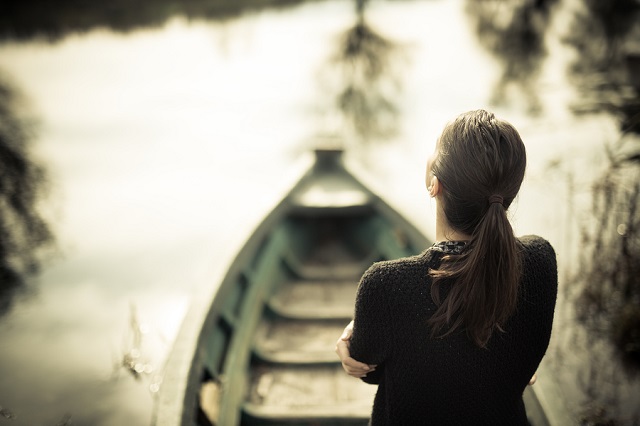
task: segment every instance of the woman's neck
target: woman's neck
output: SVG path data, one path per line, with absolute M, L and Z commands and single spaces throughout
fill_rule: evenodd
M 436 241 L 467 241 L 471 240 L 471 236 L 463 233 L 456 230 L 450 226 L 444 212 L 441 207 L 440 203 L 436 200 L 436 224 L 435 233 Z

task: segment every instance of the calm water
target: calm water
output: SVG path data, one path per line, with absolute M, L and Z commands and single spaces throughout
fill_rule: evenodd
M 223 24 L 175 19 L 160 28 L 136 31 L 125 35 L 103 30 L 69 36 L 54 44 L 35 42 L 0 44 L 0 70 L 24 93 L 26 110 L 41 123 L 35 151 L 49 169 L 54 189 L 44 208 L 57 234 L 59 254 L 49 262 L 37 282 L 37 291 L 20 301 L 0 323 L 0 406 L 16 418 L 0 418 L 0 423 L 20 425 L 52 425 L 66 421 L 78 425 L 148 425 L 163 362 L 191 299 L 207 286 L 215 286 L 244 239 L 282 193 L 298 157 L 321 135 L 337 131 L 335 115 L 329 107 L 333 100 L 320 78 L 335 45 L 337 35 L 354 22 L 352 4 L 337 1 L 303 6 L 288 11 L 253 14 Z M 562 271 L 570 267 L 575 233 L 572 216 L 581 205 L 569 206 L 566 175 L 575 172 L 578 185 L 586 187 L 603 163 L 602 144 L 618 139 L 617 125 L 606 116 L 572 117 L 568 107 L 574 95 L 563 74 L 569 56 L 558 40 L 566 24 L 559 13 L 549 37 L 550 55 L 542 71 L 537 92 L 544 109 L 538 117 L 529 117 L 525 100 L 518 87 L 509 88 L 507 101 L 499 108 L 488 104 L 501 73 L 499 64 L 480 47 L 467 21 L 462 2 L 441 0 L 428 2 L 372 3 L 367 18 L 380 32 L 406 45 L 409 60 L 403 65 L 400 134 L 389 142 L 351 149 L 350 158 L 366 166 L 372 185 L 428 234 L 432 232 L 433 211 L 423 186 L 424 162 L 445 122 L 462 111 L 486 106 L 519 127 L 529 151 L 528 178 L 512 216 L 518 234 L 536 233 L 547 237 L 558 250 Z M 575 375 L 564 373 L 566 391 L 575 407 L 582 403 Z M 125 355 L 136 355 L 141 373 L 137 378 L 121 366 Z M 562 333 L 555 333 L 553 347 L 566 348 Z M 563 328 L 571 319 L 561 310 L 557 326 Z M 580 355 L 565 352 L 562 363 Z M 548 166 L 562 158 L 560 169 Z

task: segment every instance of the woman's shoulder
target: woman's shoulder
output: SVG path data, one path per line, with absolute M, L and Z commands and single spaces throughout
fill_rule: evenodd
M 409 256 L 391 260 L 385 260 L 376 262 L 371 265 L 364 274 L 363 277 L 368 279 L 385 277 L 389 278 L 394 277 L 401 277 L 410 274 L 421 273 L 428 268 L 429 260 L 429 249 L 417 255 Z
M 557 281 L 557 263 L 555 250 L 548 240 L 536 235 L 529 235 L 518 238 L 518 239 L 523 248 L 524 273 L 526 277 L 533 279 L 542 280 Z
M 553 256 L 555 259 L 555 251 L 553 247 L 549 241 L 540 236 L 536 235 L 524 235 L 526 236 L 519 237 L 518 240 L 523 247 L 527 253 L 533 253 L 543 255 Z

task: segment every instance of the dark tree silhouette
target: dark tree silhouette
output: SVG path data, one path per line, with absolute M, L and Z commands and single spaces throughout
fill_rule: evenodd
M 0 39 L 24 40 L 39 37 L 55 41 L 71 33 L 85 32 L 96 28 L 105 27 L 124 32 L 143 28 L 163 25 L 170 17 L 183 16 L 189 19 L 223 20 L 237 16 L 249 11 L 255 11 L 272 8 L 285 8 L 314 0 L 126 0 L 113 0 L 105 2 L 99 2 L 92 0 L 3 0 L 0 4 Z
M 610 337 L 627 359 L 640 367 L 640 163 L 640 148 L 630 142 L 620 142 L 608 150 L 609 165 L 603 174 L 596 180 L 592 190 L 592 203 L 589 217 L 585 222 L 581 233 L 582 241 L 581 261 L 575 279 L 581 288 L 576 297 L 578 319 L 587 325 L 591 331 Z
M 528 111 L 533 114 L 539 113 L 542 107 L 538 98 L 536 86 L 538 76 L 547 53 L 545 37 L 550 21 L 552 8 L 558 0 L 530 0 L 514 2 L 506 2 L 499 0 L 468 0 L 466 7 L 468 16 L 481 44 L 495 57 L 502 67 L 502 75 L 495 86 L 491 102 L 497 106 L 509 101 L 508 88 L 513 87 L 518 89 L 528 102 Z
M 43 168 L 32 160 L 29 151 L 30 134 L 27 122 L 16 114 L 17 96 L 8 85 L 0 83 L 0 315 L 7 313 L 18 290 L 25 288 L 27 278 L 38 270 L 40 263 L 39 250 L 51 244 L 53 237 L 50 229 L 37 210 L 37 203 L 44 194 L 46 180 Z
M 338 72 L 339 86 L 335 104 L 344 120 L 345 130 L 352 132 L 346 139 L 353 139 L 364 143 L 389 138 L 397 133 L 399 111 L 395 100 L 401 89 L 400 66 L 407 62 L 403 46 L 382 35 L 366 22 L 365 11 L 369 0 L 356 0 L 356 22 L 341 35 L 337 48 L 329 63 L 331 70 Z
M 623 130 L 640 134 L 640 80 L 638 76 L 640 72 L 640 3 L 636 0 L 585 0 L 581 2 L 582 8 L 576 11 L 564 41 L 575 50 L 576 55 L 568 73 L 581 95 L 572 109 L 577 113 L 587 114 L 602 111 L 609 112 L 618 119 Z
M 579 93 L 572 109 L 577 114 L 608 113 L 619 122 L 622 133 L 620 140 L 605 147 L 607 164 L 603 172 L 597 176 L 591 189 L 592 205 L 582 221 L 579 262 L 574 276 L 568 289 L 574 303 L 578 320 L 586 326 L 591 345 L 605 344 L 621 355 L 621 362 L 611 358 L 610 352 L 595 351 L 590 355 L 591 370 L 586 376 L 588 403 L 584 424 L 626 424 L 627 419 L 639 417 L 638 407 L 622 407 L 611 388 L 633 380 L 640 371 L 640 144 L 637 136 L 640 132 L 640 83 L 638 69 L 640 57 L 640 3 L 636 0 L 583 0 L 576 9 L 564 41 L 577 52 L 569 70 L 569 77 Z M 602 371 L 617 365 L 621 367 L 612 370 L 612 377 L 602 377 Z
M 576 300 L 579 317 L 593 332 L 601 332 L 610 337 L 627 358 L 640 366 L 640 148 L 636 135 L 640 133 L 640 88 L 628 71 L 629 57 L 640 52 L 633 52 L 632 48 L 640 49 L 636 35 L 640 35 L 640 2 L 633 0 L 614 0 L 603 2 L 596 0 L 585 0 L 575 14 L 566 42 L 579 53 L 571 65 L 570 74 L 582 94 L 574 109 L 579 113 L 608 112 L 618 119 L 623 130 L 621 139 L 607 148 L 608 167 L 593 186 L 591 212 L 582 232 L 583 257 L 576 281 L 583 286 Z

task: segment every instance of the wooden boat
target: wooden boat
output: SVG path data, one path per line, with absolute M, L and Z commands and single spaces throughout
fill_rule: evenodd
M 258 227 L 237 256 L 211 300 L 198 300 L 186 318 L 166 365 L 163 383 L 156 402 L 153 423 L 160 425 L 215 425 L 219 426 L 290 425 L 367 425 L 375 388 L 345 374 L 334 352 L 335 341 L 352 316 L 356 289 L 360 276 L 375 261 L 416 254 L 429 246 L 431 242 L 396 211 L 354 177 L 343 164 L 340 150 L 317 150 L 315 163 Z M 549 424 L 538 398 L 528 390 L 526 400 L 535 424 Z

